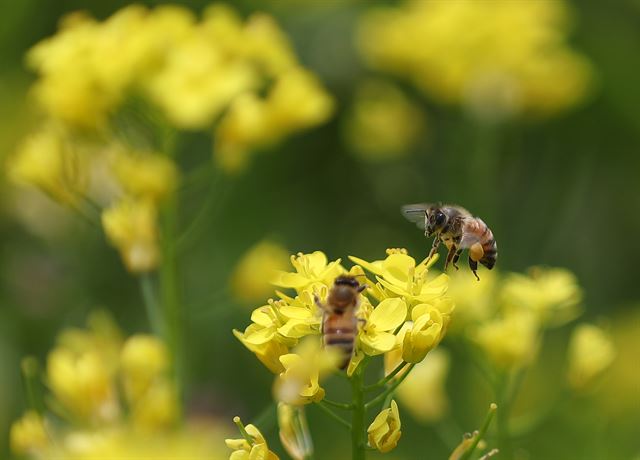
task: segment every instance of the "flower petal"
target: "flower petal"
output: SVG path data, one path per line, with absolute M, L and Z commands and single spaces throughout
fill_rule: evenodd
M 395 329 L 405 321 L 407 314 L 407 306 L 404 300 L 399 298 L 390 298 L 382 301 L 372 312 L 368 320 L 368 324 L 374 325 L 376 331 L 387 331 Z

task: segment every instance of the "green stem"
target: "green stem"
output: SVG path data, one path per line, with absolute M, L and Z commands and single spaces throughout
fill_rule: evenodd
M 513 451 L 508 424 L 510 411 L 509 384 L 509 373 L 504 373 L 501 377 L 496 391 L 497 395 L 498 403 L 501 409 L 497 415 L 497 421 L 498 443 L 501 455 L 505 460 L 513 459 Z
M 497 405 L 494 403 L 492 403 L 486 416 L 481 430 L 477 433 L 475 435 L 472 443 L 462 456 L 461 455 L 460 460 L 466 460 L 470 459 L 472 454 L 477 447 L 481 439 L 483 439 L 490 425 L 495 413 L 497 409 Z
M 182 398 L 184 370 L 182 361 L 183 355 L 183 314 L 180 295 L 180 290 L 178 274 L 178 263 L 176 245 L 178 201 L 176 196 L 172 196 L 167 202 L 161 218 L 162 232 L 162 260 L 160 274 L 164 321 L 163 329 L 167 343 L 172 355 L 173 369 L 178 393 Z
M 315 403 L 317 407 L 318 407 L 329 416 L 335 420 L 342 425 L 346 427 L 351 431 L 352 427 L 350 423 L 338 415 L 325 404 L 324 401 L 319 401 Z
M 328 405 L 338 408 L 346 410 L 350 410 L 354 408 L 352 404 L 341 403 L 330 400 L 324 398 L 322 401 Z
M 351 429 L 352 447 L 352 460 L 365 460 L 366 455 L 365 430 L 365 421 L 366 407 L 364 401 L 364 386 L 363 367 L 359 366 L 354 372 L 351 378 L 352 388 L 352 405 L 353 407 Z
M 403 360 L 393 371 L 379 381 L 371 385 L 365 386 L 364 389 L 366 391 L 370 391 L 379 388 L 383 387 L 409 364 Z
M 165 336 L 165 332 L 163 329 L 162 321 L 160 316 L 161 312 L 153 277 L 148 273 L 144 273 L 139 278 L 140 288 L 148 319 L 153 333 L 160 337 Z
M 399 378 L 383 392 L 372 400 L 365 404 L 365 408 L 369 409 L 380 402 L 386 400 L 387 396 L 394 392 L 396 389 L 404 380 L 410 373 L 416 364 L 414 363 L 409 366 L 406 373 Z
M 23 381 L 29 408 L 36 411 L 38 414 L 42 414 L 44 410 L 44 405 L 41 386 L 39 377 L 40 371 L 39 364 L 36 358 L 31 356 L 22 359 L 21 366 Z

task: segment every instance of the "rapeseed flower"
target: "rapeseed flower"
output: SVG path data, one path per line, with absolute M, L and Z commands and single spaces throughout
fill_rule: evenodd
M 367 354 L 371 356 L 382 354 L 391 350 L 396 346 L 396 338 L 393 332 L 398 327 L 403 324 L 407 316 L 407 306 L 403 299 L 397 298 L 389 298 L 384 300 L 375 308 L 370 311 L 370 314 L 364 317 L 365 322 L 361 330 L 358 338 L 361 349 Z
M 304 407 L 290 405 L 280 402 L 277 407 L 277 414 L 279 430 L 279 437 L 284 448 L 291 458 L 295 460 L 303 460 L 313 454 L 313 444 L 309 432 L 304 411 Z
M 449 300 L 444 300 L 437 305 L 425 304 L 420 304 L 415 306 L 412 311 L 412 321 L 397 335 L 402 344 L 402 357 L 404 361 L 412 363 L 419 363 L 424 359 L 428 352 L 437 346 L 445 335 L 450 316 L 453 306 Z
M 597 326 L 589 324 L 580 324 L 574 330 L 571 337 L 568 350 L 568 379 L 571 386 L 578 391 L 586 388 L 611 365 L 616 355 L 615 348 L 608 333 L 601 328 Z
M 237 263 L 230 281 L 232 291 L 236 299 L 246 303 L 254 301 L 259 301 L 267 297 L 273 291 L 271 282 L 278 271 L 285 270 L 289 264 L 289 253 L 285 248 L 274 242 L 267 240 L 263 240 L 250 248 Z
M 293 288 L 299 293 L 306 288 L 319 285 L 323 285 L 327 287 L 331 286 L 336 277 L 345 272 L 345 270 L 340 264 L 340 259 L 335 261 L 329 262 L 325 254 L 320 251 L 316 251 L 307 255 L 300 253 L 291 256 L 291 263 L 295 269 L 295 273 L 281 271 L 274 277 L 273 284 L 276 286 L 286 288 Z
M 154 203 L 159 203 L 172 194 L 178 183 L 178 174 L 176 166 L 169 158 L 158 153 L 134 151 L 128 152 L 118 150 L 112 158 L 112 168 L 118 183 L 127 195 L 137 199 L 148 200 Z
M 498 121 L 520 115 L 548 116 L 574 106 L 586 97 L 593 78 L 590 64 L 585 57 L 571 49 L 568 43 L 569 12 L 565 2 L 526 2 L 503 0 L 491 2 L 479 2 L 472 0 L 445 2 L 434 0 L 414 0 L 398 5 L 374 9 L 362 18 L 358 35 L 358 45 L 367 62 L 374 67 L 407 78 L 435 99 L 448 104 L 460 104 L 481 120 Z
M 277 455 L 270 451 L 266 441 L 259 429 L 252 424 L 243 426 L 238 416 L 233 421 L 241 427 L 243 438 L 235 439 L 226 439 L 225 444 L 234 451 L 229 458 L 231 460 L 278 460 Z
M 30 410 L 25 413 L 22 417 L 11 426 L 9 438 L 12 451 L 19 455 L 30 455 L 36 457 L 51 443 L 46 429 L 44 420 L 37 412 Z
M 393 399 L 389 408 L 383 410 L 377 415 L 375 419 L 367 429 L 369 445 L 383 453 L 387 453 L 395 448 L 401 436 L 401 423 L 397 404 Z
M 126 266 L 131 272 L 138 273 L 148 272 L 156 268 L 159 262 L 160 256 L 158 244 L 157 211 L 155 205 L 145 200 L 124 199 L 104 211 L 102 215 L 102 223 L 106 236 L 118 250 Z
M 390 83 L 382 81 L 365 81 L 357 90 L 344 126 L 344 134 L 348 143 L 361 158 L 372 161 L 380 161 L 402 157 L 408 155 L 418 140 L 425 127 L 425 116 L 422 110 L 416 105 L 399 89 Z

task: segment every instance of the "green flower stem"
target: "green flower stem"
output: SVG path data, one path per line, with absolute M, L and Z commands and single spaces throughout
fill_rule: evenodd
M 365 404 L 365 408 L 368 409 L 385 400 L 387 396 L 393 393 L 396 389 L 404 380 L 410 373 L 413 368 L 417 365 L 414 363 L 409 366 L 406 373 L 399 378 L 383 392 L 372 400 Z
M 352 389 L 352 405 L 353 407 L 351 429 L 352 445 L 352 460 L 365 460 L 366 455 L 365 428 L 365 423 L 366 407 L 364 401 L 364 378 L 363 373 L 364 367 L 358 366 L 351 377 Z
M 146 272 L 139 277 L 139 284 L 148 319 L 153 333 L 158 336 L 163 337 L 165 336 L 165 332 L 163 329 L 162 320 L 160 316 L 161 312 L 160 305 L 157 297 L 155 284 L 152 275 Z
M 508 460 L 513 458 L 513 450 L 511 440 L 511 436 L 508 424 L 509 420 L 510 407 L 511 401 L 509 388 L 510 384 L 510 376 L 508 373 L 504 373 L 499 380 L 499 383 L 496 389 L 498 404 L 501 409 L 497 415 L 497 419 L 498 443 L 501 455 L 504 459 Z
M 183 315 L 178 274 L 178 263 L 176 247 L 177 219 L 178 201 L 175 195 L 168 199 L 161 217 L 162 243 L 162 260 L 160 270 L 160 276 L 163 311 L 163 328 L 165 339 L 172 354 L 173 370 L 179 395 L 182 396 L 184 371 L 183 366 Z
M 472 444 L 469 447 L 460 458 L 460 460 L 470 460 L 471 456 L 477 447 L 480 440 L 484 438 L 493 418 L 498 406 L 494 403 L 492 403 L 486 416 L 483 425 L 478 433 L 475 434 Z
M 36 358 L 32 356 L 30 356 L 23 359 L 21 363 L 21 367 L 24 387 L 29 407 L 41 415 L 44 411 L 44 405 L 41 385 L 39 376 L 40 372 L 39 364 Z
M 324 401 L 319 401 L 314 404 L 318 407 L 329 416 L 350 430 L 352 429 L 352 425 L 347 421 L 337 414 L 326 405 Z
M 346 410 L 350 410 L 354 409 L 352 404 L 342 403 L 337 402 L 324 398 L 322 401 L 327 404 L 327 405 Z
M 383 387 L 409 364 L 403 360 L 393 371 L 379 381 L 374 384 L 363 387 L 365 391 L 370 391 L 379 388 Z

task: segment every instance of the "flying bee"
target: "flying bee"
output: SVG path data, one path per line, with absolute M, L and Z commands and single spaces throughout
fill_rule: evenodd
M 358 332 L 358 320 L 356 314 L 360 301 L 360 293 L 368 287 L 358 282 L 354 276 L 343 275 L 336 278 L 324 305 L 316 295 L 315 302 L 323 311 L 322 330 L 324 345 L 339 350 L 343 357 L 340 363 L 340 369 L 344 369 L 348 366 L 353 353 L 355 340 Z
M 450 263 L 458 270 L 457 262 L 463 250 L 468 249 L 468 263 L 473 273 L 478 280 L 477 270 L 479 262 L 487 268 L 492 269 L 497 259 L 497 244 L 492 232 L 482 219 L 473 216 L 465 209 L 456 205 L 426 204 L 408 204 L 402 207 L 402 212 L 407 219 L 417 224 L 419 228 L 423 229 L 426 237 L 436 236 L 429 254 L 429 259 L 435 254 L 441 241 L 448 247 L 448 253 L 445 265 L 445 271 Z

